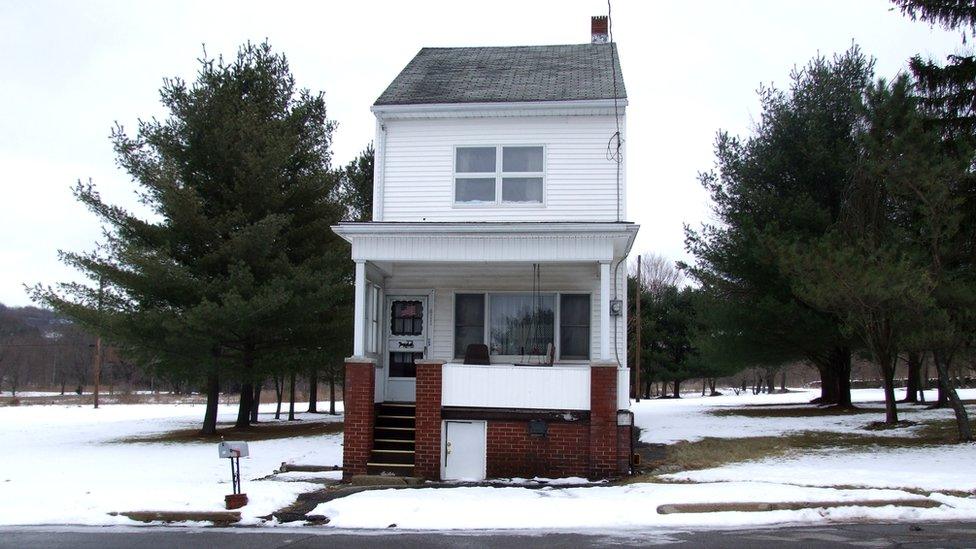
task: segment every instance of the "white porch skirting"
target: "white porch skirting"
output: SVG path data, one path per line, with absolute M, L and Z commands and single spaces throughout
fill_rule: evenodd
M 590 410 L 590 368 L 586 366 L 562 366 L 540 367 L 497 364 L 489 365 L 470 365 L 451 363 L 444 365 L 442 376 L 442 406 L 541 409 Z

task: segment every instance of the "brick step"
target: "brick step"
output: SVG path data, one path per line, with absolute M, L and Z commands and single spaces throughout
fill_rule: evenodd
M 397 450 L 375 449 L 371 453 L 370 462 L 376 463 L 397 464 L 408 464 L 413 465 L 415 455 L 413 450 Z
M 381 414 L 376 416 L 375 421 L 375 425 L 379 427 L 415 427 L 415 418 L 412 416 L 405 416 Z
M 415 441 L 411 439 L 410 440 L 402 439 L 388 439 L 379 438 L 374 439 L 373 448 L 377 450 L 407 450 L 411 451 L 415 450 Z
M 404 477 L 405 476 L 413 476 L 414 470 L 414 466 L 411 464 L 389 464 L 369 462 L 367 464 L 367 473 L 371 475 L 388 475 Z

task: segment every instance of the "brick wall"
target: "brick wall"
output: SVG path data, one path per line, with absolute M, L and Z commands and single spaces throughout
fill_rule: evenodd
M 589 448 L 589 476 L 593 478 L 604 478 L 617 475 L 618 439 L 616 395 L 617 369 L 614 362 L 593 362 L 591 366 L 591 390 Z
M 372 449 L 375 410 L 374 405 L 375 367 L 371 360 L 360 357 L 353 357 L 346 360 L 345 367 L 345 384 L 343 392 L 344 404 L 344 423 L 343 478 L 347 480 L 354 475 L 366 474 L 366 465 Z
M 414 474 L 419 477 L 434 480 L 440 480 L 441 436 L 441 415 L 442 369 L 444 361 L 432 360 L 417 360 L 416 365 L 416 378 L 415 463 Z
M 545 477 L 588 476 L 589 464 L 589 426 L 586 422 L 562 423 L 549 422 L 546 436 L 533 436 L 528 434 L 528 421 L 489 421 L 487 436 L 487 477 L 527 477 L 540 476 Z

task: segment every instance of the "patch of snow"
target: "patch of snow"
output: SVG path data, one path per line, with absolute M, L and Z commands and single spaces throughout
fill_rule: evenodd
M 0 464 L 0 525 L 55 524 L 133 524 L 128 518 L 108 516 L 109 511 L 159 510 L 214 511 L 224 509 L 224 495 L 231 493 L 229 460 L 218 458 L 216 443 L 185 442 L 119 443 L 119 439 L 160 433 L 176 429 L 199 428 L 205 406 L 192 404 L 105 405 L 96 410 L 89 406 L 63 406 L 0 407 L 0 440 L 4 441 Z M 243 490 L 251 502 L 241 510 L 246 524 L 259 520 L 255 518 L 292 503 L 298 494 L 320 488 L 320 483 L 253 481 L 270 474 L 283 462 L 341 464 L 341 434 L 249 442 L 250 457 L 241 460 Z M 219 406 L 218 421 L 234 421 L 236 406 Z M 301 414 L 305 421 L 341 421 L 341 416 Z M 269 420 L 274 404 L 261 406 L 262 420 Z
M 680 399 L 652 399 L 630 404 L 635 416 L 635 424 L 642 429 L 640 438 L 641 442 L 669 444 L 680 441 L 696 441 L 707 437 L 736 438 L 767 436 L 779 436 L 790 432 L 817 431 L 911 437 L 915 434 L 917 427 L 906 427 L 878 432 L 869 431 L 864 428 L 872 422 L 883 420 L 883 391 L 879 389 L 852 389 L 852 400 L 864 408 L 878 408 L 878 414 L 854 414 L 806 417 L 767 417 L 759 418 L 736 415 L 717 415 L 710 412 L 725 408 L 758 405 L 787 406 L 807 403 L 820 394 L 819 390 L 793 389 L 790 393 L 760 394 L 743 393 L 738 395 L 728 393 L 715 397 L 699 397 L 700 393 L 686 394 Z M 913 421 L 953 418 L 952 409 L 925 410 L 924 406 L 899 405 L 900 417 Z M 964 389 L 959 391 L 961 399 L 976 398 L 976 389 Z M 926 392 L 926 399 L 933 400 L 936 395 L 935 390 Z M 902 398 L 905 391 L 898 390 L 895 397 Z
M 329 516 L 331 526 L 342 528 L 384 528 L 391 524 L 407 529 L 557 529 L 675 527 L 724 527 L 781 523 L 801 523 L 822 522 L 826 519 L 848 520 L 859 519 L 908 520 L 967 519 L 976 516 L 976 501 L 944 496 L 946 502 L 958 507 L 930 509 L 881 507 L 876 508 L 861 507 L 762 512 L 730 512 L 660 515 L 655 511 L 659 505 L 680 503 L 830 501 L 850 501 L 892 499 L 918 499 L 922 497 L 904 491 L 872 489 L 849 490 L 803 487 L 751 482 L 730 482 L 707 484 L 635 484 L 623 486 L 533 489 L 514 487 L 498 488 L 472 487 L 441 489 L 380 490 L 363 492 L 317 505 L 313 513 Z
M 732 464 L 716 468 L 662 475 L 663 478 L 701 482 L 763 480 L 761 481 L 816 486 L 859 486 L 883 488 L 896 487 L 937 491 L 941 490 L 976 491 L 976 475 L 960 473 L 971 469 L 976 460 L 976 443 L 958 445 L 909 448 L 878 448 L 872 451 L 852 452 L 835 448 L 795 456 Z

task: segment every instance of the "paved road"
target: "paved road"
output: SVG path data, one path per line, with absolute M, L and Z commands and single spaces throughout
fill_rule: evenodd
M 496 548 L 505 549 L 607 547 L 630 547 L 679 544 L 703 548 L 740 547 L 759 549 L 790 547 L 940 547 L 951 548 L 976 547 L 976 523 L 938 523 L 923 525 L 919 531 L 906 524 L 869 524 L 792 527 L 725 531 L 715 530 L 687 532 L 643 531 L 608 533 L 552 533 L 520 532 L 424 533 L 388 530 L 353 533 L 322 528 L 268 529 L 229 528 L 197 529 L 149 527 L 139 528 L 59 528 L 29 527 L 0 529 L 0 548 L 29 548 L 126 549 L 136 547 L 206 549 L 217 547 L 231 547 L 240 549 L 345 547 L 364 548 L 393 546 L 400 548 Z

